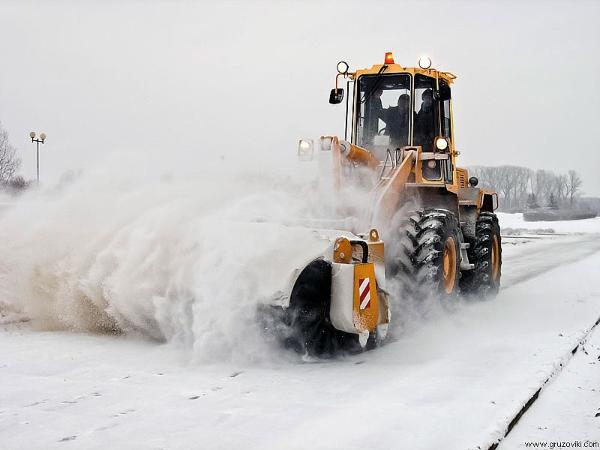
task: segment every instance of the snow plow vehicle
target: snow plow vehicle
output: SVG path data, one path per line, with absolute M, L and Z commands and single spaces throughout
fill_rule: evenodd
M 418 67 L 404 67 L 395 63 L 392 53 L 386 53 L 384 63 L 351 72 L 346 62 L 338 62 L 335 86 L 330 92 L 329 103 L 336 105 L 345 101 L 346 111 L 344 139 L 334 136 L 322 136 L 318 142 L 299 140 L 298 155 L 301 160 L 311 160 L 315 154 L 326 152 L 331 155 L 333 189 L 338 192 L 357 185 L 369 190 L 371 200 L 362 213 L 364 231 L 353 229 L 329 230 L 331 245 L 323 255 L 309 263 L 293 282 L 288 304 L 284 306 L 281 319 L 287 328 L 286 345 L 313 355 L 330 355 L 341 349 L 372 347 L 385 338 L 392 315 L 388 298 L 410 296 L 418 300 L 434 294 L 445 302 L 460 293 L 481 297 L 495 294 L 499 290 L 502 256 L 499 222 L 494 212 L 499 199 L 496 193 L 477 187 L 478 180 L 456 165 L 458 153 L 454 140 L 451 87 L 456 75 L 432 68 L 429 58 L 420 58 Z M 397 279 L 392 292 L 385 283 Z M 346 84 L 345 89 L 339 86 L 343 79 Z

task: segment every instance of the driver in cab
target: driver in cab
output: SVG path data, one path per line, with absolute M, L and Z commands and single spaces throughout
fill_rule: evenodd
M 383 120 L 386 122 L 386 129 L 385 134 L 390 136 L 390 142 L 393 147 L 402 147 L 408 145 L 409 118 L 410 104 L 410 96 L 407 94 L 403 94 L 398 97 L 397 106 L 386 108 Z

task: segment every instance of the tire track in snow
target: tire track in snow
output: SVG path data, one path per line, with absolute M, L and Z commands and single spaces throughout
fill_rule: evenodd
M 527 399 L 523 405 L 510 421 L 503 436 L 494 443 L 488 447 L 488 450 L 496 450 L 502 442 L 509 434 L 518 423 L 523 416 L 535 402 L 544 388 L 554 379 L 559 376 L 577 352 L 587 341 L 593 331 L 600 323 L 600 316 L 594 323 L 583 335 L 579 340 L 577 345 L 569 352 L 564 355 L 557 370 L 553 371 L 541 384 L 535 392 Z

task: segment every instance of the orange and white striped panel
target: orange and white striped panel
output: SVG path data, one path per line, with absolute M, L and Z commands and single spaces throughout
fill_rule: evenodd
M 359 279 L 359 299 L 360 303 L 359 305 L 360 311 L 370 307 L 371 296 L 370 293 L 370 277 Z
M 377 291 L 377 285 L 375 276 L 374 263 L 360 263 L 354 265 L 354 305 L 353 312 L 355 328 L 360 332 L 373 331 L 379 323 L 379 309 Z

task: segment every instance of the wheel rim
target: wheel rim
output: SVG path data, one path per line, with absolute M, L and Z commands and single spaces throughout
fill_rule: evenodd
M 451 294 L 454 290 L 456 278 L 456 262 L 457 260 L 455 240 L 450 236 L 446 241 L 444 248 L 443 257 L 443 270 L 444 290 L 447 294 Z
M 499 249 L 499 244 L 498 239 L 495 234 L 492 239 L 492 250 L 491 254 L 492 270 L 492 278 L 495 282 L 498 278 L 500 266 Z

